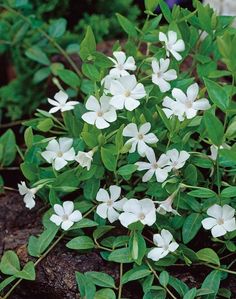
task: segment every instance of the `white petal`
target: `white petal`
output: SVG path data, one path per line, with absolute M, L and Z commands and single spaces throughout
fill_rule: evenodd
M 109 108 L 111 109 L 103 114 L 103 118 L 108 122 L 114 122 L 117 118 L 116 110 L 112 107 L 113 108 Z
M 186 103 L 187 99 L 187 98 L 185 94 L 181 89 L 175 88 L 172 91 L 172 96 L 178 101 L 184 104 Z
M 148 258 L 153 260 L 154 261 L 158 261 L 161 257 L 161 256 L 164 251 L 164 249 L 162 248 L 153 248 L 148 254 L 147 256 Z
M 210 108 L 211 106 L 208 100 L 204 98 L 203 98 L 201 99 L 200 99 L 194 102 L 193 104 L 193 108 L 197 110 L 206 110 Z
M 108 207 L 106 203 L 101 203 L 103 204 L 99 204 L 97 207 L 96 212 L 101 218 L 106 219 L 107 217 L 107 215 Z
M 60 149 L 59 144 L 57 140 L 53 139 L 54 140 L 51 140 L 48 144 L 46 148 L 47 151 L 58 152 Z
M 52 163 L 53 161 L 57 156 L 58 155 L 54 152 L 50 151 L 45 151 L 41 153 L 42 157 L 49 163 Z
M 123 136 L 128 137 L 133 137 L 137 135 L 138 133 L 137 125 L 135 123 L 131 123 L 127 125 L 123 130 Z
M 60 104 L 56 101 L 49 98 L 48 97 L 48 102 L 52 105 L 57 107 L 53 107 L 56 108 L 60 109 Z
M 173 44 L 176 43 L 177 39 L 177 33 L 173 31 L 169 30 L 171 31 L 168 31 L 168 39 L 169 43 Z
M 166 245 L 170 243 L 173 239 L 173 237 L 171 233 L 167 230 L 166 229 L 162 229 L 161 231 L 161 235 Z
M 24 197 L 24 201 L 26 208 L 31 209 L 35 206 L 35 201 L 33 196 L 28 194 L 27 193 Z
M 193 83 L 195 84 L 190 85 L 187 90 L 187 94 L 188 100 L 191 100 L 189 101 L 194 102 L 197 97 L 199 92 L 199 88 L 197 83 Z
M 158 160 L 157 162 L 159 166 L 159 167 L 163 167 L 167 165 L 168 165 L 169 161 L 169 157 L 165 154 L 161 154 L 161 155 Z
M 158 142 L 158 138 L 154 135 L 156 134 L 150 133 L 144 136 L 144 142 L 149 144 L 153 144 Z
M 147 198 L 145 198 L 139 201 L 141 205 L 142 211 L 145 215 L 152 211 L 155 211 L 155 206 L 152 200 Z
M 173 50 L 170 50 L 171 53 L 177 61 L 180 61 L 182 58 L 182 56 L 177 52 Z
M 88 113 L 84 113 L 82 116 L 82 119 L 89 124 L 94 125 L 97 118 L 98 117 L 96 112 L 86 112 Z
M 155 164 L 156 163 L 156 159 L 154 150 L 151 148 L 149 148 L 146 153 L 146 156 L 148 160 L 151 164 Z
M 166 34 L 165 34 L 162 32 L 160 32 L 159 35 L 159 39 L 162 43 L 163 42 L 167 43 L 167 38 Z
M 61 109 L 61 112 L 69 111 L 74 109 L 74 105 L 65 104 Z
M 121 187 L 115 185 L 111 185 L 109 188 L 110 193 L 110 197 L 112 200 L 113 201 L 117 200 L 120 196 L 121 192 Z
M 59 105 L 58 107 L 54 107 L 49 110 L 49 112 L 50 114 L 55 113 L 61 109 Z
M 65 159 L 67 161 L 74 161 L 75 159 L 75 152 L 74 148 L 71 148 L 71 149 L 63 154 L 63 159 Z
M 69 215 L 69 220 L 73 222 L 77 222 L 81 220 L 82 219 L 82 215 L 80 211 L 79 210 L 75 210 L 72 214 Z
M 29 187 L 28 189 L 24 181 L 21 181 L 21 184 L 18 184 L 18 187 L 20 195 L 24 195 L 29 191 Z
M 100 105 L 98 101 L 94 96 L 90 96 L 87 101 L 85 105 L 86 109 L 92 111 L 99 111 L 100 109 Z
M 155 172 L 155 170 L 153 169 L 151 169 L 147 171 L 144 175 L 142 179 L 143 182 L 146 182 L 150 180 L 153 176 Z
M 222 214 L 223 210 L 221 206 L 216 204 L 214 204 L 214 205 L 209 208 L 208 207 L 207 214 L 210 216 L 217 219 L 220 218 L 222 218 Z
M 136 67 L 134 58 L 131 56 L 129 56 L 123 66 L 126 70 L 130 70 L 132 71 L 136 70 Z
M 179 157 L 179 151 L 178 153 L 177 149 L 171 149 L 173 150 L 168 150 L 166 153 L 166 155 L 170 158 L 172 162 L 174 162 L 178 161 Z
M 121 81 L 116 80 L 112 80 L 111 82 L 110 89 L 110 93 L 113 95 L 120 95 L 124 93 L 125 92 L 125 88 L 123 86 L 120 82 Z M 126 78 L 125 76 L 124 78 Z
M 214 226 L 211 230 L 212 236 L 216 238 L 217 237 L 219 237 L 225 235 L 227 232 L 223 226 L 221 225 L 218 225 Z
M 117 221 L 119 217 L 119 213 L 116 211 L 115 210 L 113 207 L 109 207 L 107 212 L 108 216 L 108 219 L 110 223 L 112 223 L 116 221 L 116 219 Z
M 74 203 L 71 201 L 67 201 L 63 202 L 63 205 L 64 213 L 68 215 L 68 216 L 73 212 L 74 208 Z
M 226 204 L 222 207 L 222 216 L 224 220 L 229 220 L 234 217 L 235 211 L 235 209 L 230 206 Z
M 96 196 L 96 200 L 100 202 L 107 202 L 110 198 L 109 194 L 108 193 L 105 189 L 101 188 L 100 188 Z
M 138 215 L 136 215 L 132 213 L 127 212 L 123 212 L 125 213 L 120 214 L 119 219 L 121 223 L 124 227 L 128 227 L 131 223 L 134 223 L 138 221 L 139 220 L 137 216 Z
M 141 221 L 145 226 L 145 224 L 149 226 L 152 226 L 156 221 L 156 213 L 155 208 L 154 210 L 148 213 L 144 219 L 145 220 L 141 220 Z
M 229 232 L 236 230 L 236 225 L 235 218 L 231 218 L 233 219 L 227 220 L 225 221 L 223 225 L 224 228 Z
M 185 113 L 187 118 L 187 119 L 191 119 L 196 116 L 197 112 L 195 109 L 189 108 L 191 109 L 186 109 Z
M 152 69 L 155 74 L 159 72 L 160 70 L 159 64 L 157 60 L 155 59 L 153 59 L 152 62 Z
M 137 81 L 135 75 L 128 75 L 130 76 L 125 76 L 120 78 L 119 81 L 121 84 L 125 92 L 127 89 L 128 91 L 132 91 L 135 87 L 137 85 Z
M 55 170 L 57 170 L 57 171 L 61 169 L 69 163 L 62 158 L 58 157 L 56 157 L 54 163 Z
M 119 211 L 123 211 L 123 207 L 126 202 L 127 202 L 127 198 L 122 198 L 121 200 L 117 201 L 114 202 L 113 205 L 114 208 Z
M 115 51 L 114 53 L 113 51 L 113 55 L 116 59 L 118 63 L 119 64 L 123 65 L 126 59 L 126 54 L 124 52 L 120 51 Z
M 177 251 L 175 250 L 180 246 L 176 243 L 178 242 L 173 241 L 175 242 L 171 242 L 168 249 L 169 249 L 170 253 L 171 252 Z
M 95 124 L 98 129 L 102 129 L 106 128 L 110 126 L 110 124 L 106 121 L 105 120 L 103 117 L 97 117 L 96 122 L 95 120 Z
M 138 166 L 138 170 L 137 168 L 138 171 L 146 170 L 151 168 L 151 164 L 146 162 L 137 162 L 134 164 Z
M 74 222 L 70 220 L 65 220 L 67 221 L 63 221 L 61 225 L 61 228 L 66 231 L 67 230 L 71 227 L 73 226 Z
M 61 90 L 54 95 L 54 99 L 60 103 L 61 104 L 65 104 L 68 98 L 68 95 L 63 91 Z
M 59 138 L 59 143 L 60 151 L 64 152 L 63 153 L 68 151 L 71 147 L 73 143 L 73 139 L 71 138 L 61 137 L 63 138 Z
M 159 87 L 161 92 L 163 93 L 169 91 L 171 89 L 171 85 L 165 80 L 161 78 L 159 78 L 158 83 L 155 83 L 153 80 L 153 83 L 157 84 Z
M 161 169 L 160 168 L 156 169 L 155 173 L 157 182 L 163 183 L 161 182 L 163 182 L 167 179 L 168 175 L 168 173 L 165 169 Z
M 165 73 L 168 69 L 170 63 L 170 59 L 166 58 L 168 59 L 165 59 L 161 58 L 160 61 L 160 71 L 163 73 Z
M 134 199 L 130 199 L 124 204 L 123 208 L 125 212 L 128 212 L 138 215 L 141 213 L 141 206 L 139 200 L 132 198 Z
M 163 78 L 168 81 L 171 81 L 177 79 L 177 74 L 175 70 L 174 69 L 170 69 L 172 70 L 169 70 L 163 74 Z
M 160 234 L 154 234 L 153 237 L 153 241 L 156 246 L 160 247 L 164 247 L 165 245 L 165 244 L 164 240 Z
M 138 83 L 132 91 L 131 94 L 132 97 L 136 99 L 140 99 L 146 96 L 146 92 L 144 86 L 142 85 L 144 84 Z
M 139 131 L 139 133 L 144 134 L 144 135 L 148 133 L 149 132 L 151 128 L 151 124 L 148 122 L 146 123 L 144 123 L 144 124 L 140 126 Z
M 130 97 L 127 99 L 126 98 L 124 105 L 125 103 L 125 107 L 128 111 L 132 111 L 137 108 L 140 104 L 141 103 L 137 100 L 134 99 Z
M 144 141 L 140 140 L 138 142 L 138 152 L 140 156 L 145 156 L 146 151 L 147 147 L 147 146 Z
M 173 50 L 179 52 L 184 51 L 185 49 L 185 44 L 183 40 L 179 39 L 172 47 Z
M 64 210 L 62 206 L 58 204 L 56 204 L 53 206 L 55 213 L 59 216 L 63 216 L 64 214 Z
M 60 218 L 58 215 L 53 214 L 50 218 L 50 221 L 54 223 L 58 226 L 60 226 L 62 222 L 61 216 Z
M 122 109 L 124 108 L 125 100 L 126 99 L 124 95 L 115 95 L 117 96 L 113 96 L 111 99 L 110 104 L 117 109 Z
M 206 218 L 201 222 L 204 229 L 208 230 L 215 226 L 216 224 L 217 226 L 217 222 L 216 219 L 208 217 L 209 218 Z
M 179 158 L 179 162 L 184 162 L 189 159 L 190 155 L 188 152 L 184 151 L 180 151 Z

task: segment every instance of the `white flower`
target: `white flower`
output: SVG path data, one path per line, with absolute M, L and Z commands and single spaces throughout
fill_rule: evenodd
M 53 207 L 56 214 L 53 214 L 50 218 L 50 220 L 58 226 L 62 226 L 60 227 L 64 230 L 68 230 L 71 226 L 72 227 L 74 223 L 79 221 L 82 219 L 82 215 L 80 211 L 79 210 L 75 210 L 74 212 L 74 203 L 71 201 L 66 201 L 62 203 L 64 204 L 63 205 L 55 204 L 54 207 Z
M 157 212 L 162 215 L 165 215 L 167 213 L 173 213 L 175 215 L 180 215 L 176 210 L 172 208 L 173 201 L 175 197 L 176 192 L 175 194 L 175 192 L 169 196 L 166 200 L 162 201 L 156 201 L 154 202 L 159 203 L 159 207 L 157 208 Z
M 201 110 L 206 110 L 210 108 L 211 107 L 208 100 L 206 98 L 202 98 L 196 101 L 199 92 L 199 88 L 197 83 L 193 83 L 195 84 L 190 85 L 187 90 L 187 94 L 185 94 L 182 90 L 175 88 L 172 91 L 172 96 L 177 100 L 175 101 L 169 97 L 165 97 L 163 102 L 163 106 L 169 108 L 167 109 L 163 109 L 167 117 L 171 117 L 173 115 L 179 116 L 178 117 L 180 121 L 184 120 L 185 115 L 187 119 L 191 119 L 196 116 L 198 111 Z
M 183 150 L 179 152 L 177 149 L 171 149 L 173 150 L 168 150 L 166 153 L 167 157 L 171 160 L 170 161 L 168 164 L 173 168 L 171 169 L 178 169 L 182 168 L 185 164 L 185 163 L 189 158 L 190 156 L 188 152 L 184 151 Z
M 98 129 L 102 129 L 106 128 L 110 126 L 110 122 L 114 122 L 117 118 L 116 111 L 113 106 L 110 105 L 110 97 L 103 95 L 100 99 L 100 103 L 94 96 L 90 96 L 87 101 L 85 106 L 87 110 L 89 110 L 90 111 L 82 115 L 82 119 L 86 122 L 92 125 L 95 125 Z
M 139 171 L 146 170 L 148 170 L 145 174 L 142 179 L 143 182 L 146 182 L 150 180 L 154 174 L 155 174 L 157 182 L 163 182 L 167 179 L 168 175 L 168 172 L 170 172 L 172 168 L 168 165 L 169 159 L 165 154 L 162 154 L 158 160 L 157 162 L 154 151 L 150 148 L 146 151 L 146 156 L 149 162 L 136 162 L 135 165 L 137 165 Z
M 223 145 L 218 146 L 214 145 L 214 144 L 210 146 L 211 155 L 208 156 L 214 161 L 216 161 L 218 154 L 218 150 L 221 149 L 230 149 L 231 147 L 225 143 L 221 144 Z
M 143 225 L 147 225 L 150 226 L 154 224 L 156 220 L 156 213 L 155 206 L 152 200 L 147 198 L 141 200 L 133 199 L 130 199 L 124 204 L 123 209 L 124 213 L 120 214 L 119 219 L 121 223 L 124 227 L 128 227 L 129 225 L 138 221 L 140 221 Z
M 115 58 L 116 59 L 109 57 L 110 59 L 114 64 L 113 68 L 110 70 L 109 74 L 113 76 L 117 76 L 121 77 L 122 76 L 126 76 L 130 74 L 127 71 L 127 70 L 132 71 L 136 70 L 136 67 L 134 58 L 131 56 L 129 56 L 126 60 L 126 55 L 124 52 L 120 51 L 115 51 L 114 53 L 113 51 L 113 55 Z
M 177 52 L 181 52 L 185 50 L 185 44 L 183 40 L 181 39 L 177 40 L 177 33 L 173 31 L 168 31 L 167 35 L 162 32 L 159 33 L 159 39 L 160 41 L 165 43 L 166 53 L 168 58 L 170 55 L 170 53 L 174 56 L 177 61 L 178 59 L 178 61 L 182 59 L 182 56 Z
M 117 75 L 111 75 L 109 74 L 105 76 L 101 81 L 101 85 L 103 85 L 104 89 L 104 91 L 103 91 L 106 96 L 109 92 L 111 84 L 112 81 L 121 77 Z
M 216 238 L 224 235 L 228 232 L 230 232 L 236 230 L 236 225 L 234 216 L 235 212 L 235 209 L 226 204 L 222 207 L 218 204 L 214 204 L 214 205 L 209 208 L 208 207 L 207 213 L 210 217 L 204 219 L 202 222 L 204 229 L 209 230 L 211 229 L 212 236 Z
M 155 59 L 152 62 L 152 70 L 153 68 L 152 81 L 153 83 L 159 86 L 161 92 L 166 92 L 170 90 L 171 88 L 169 81 L 175 80 L 177 78 L 177 74 L 175 70 L 173 69 L 168 70 L 169 64 L 170 64 L 170 60 L 161 58 L 159 62 Z
M 137 108 L 140 104 L 139 98 L 140 99 L 146 96 L 146 93 L 143 84 L 139 83 L 137 83 L 136 77 L 133 75 L 128 75 L 130 76 L 125 76 L 111 82 L 110 91 L 112 95 L 111 101 L 110 104 L 114 106 L 117 109 L 122 109 L 124 108 L 130 111 L 135 110 L 133 109 Z
M 82 168 L 86 167 L 88 171 L 90 169 L 92 161 L 93 161 L 93 154 L 94 154 L 92 150 L 88 152 L 85 152 L 79 151 L 77 155 L 75 156 L 75 160 L 79 163 Z
M 154 234 L 153 236 L 153 240 L 154 244 L 158 247 L 152 249 L 148 254 L 147 257 L 153 260 L 153 261 L 157 261 L 163 258 L 169 254 L 170 252 L 174 252 L 180 246 L 176 243 L 178 242 L 173 241 L 173 236 L 168 230 L 162 229 L 161 232 L 161 234 Z
M 73 110 L 75 105 L 79 104 L 79 102 L 75 101 L 68 101 L 67 103 L 68 97 L 68 96 L 64 91 L 60 90 L 60 91 L 56 93 L 53 100 L 49 98 L 48 97 L 48 102 L 55 107 L 51 108 L 49 111 L 49 113 L 54 113 L 60 110 L 62 112 L 70 110 Z
M 23 200 L 27 208 L 32 209 L 35 205 L 35 195 L 36 193 L 39 189 L 39 187 L 31 188 L 31 189 L 27 187 L 25 182 L 23 181 L 22 180 L 20 184 L 18 184 L 18 188 L 20 195 L 24 195 Z
M 73 146 L 72 148 L 73 140 L 73 139 L 65 137 L 59 138 L 59 141 L 58 141 L 54 139 L 49 142 L 47 146 L 45 151 L 41 153 L 42 156 L 48 163 L 53 164 L 54 167 L 57 171 L 61 169 L 68 164 L 68 161 L 74 161 L 75 157 L 75 152 Z
M 123 136 L 128 137 L 133 137 L 127 141 L 126 144 L 132 144 L 131 148 L 129 152 L 131 153 L 135 152 L 137 146 L 137 149 L 140 156 L 145 156 L 147 148 L 150 148 L 146 145 L 149 144 L 153 144 L 157 142 L 158 142 L 158 138 L 152 133 L 147 133 L 149 132 L 151 128 L 151 124 L 148 122 L 140 126 L 139 130 L 136 124 L 135 123 L 131 123 L 126 126 L 123 131 Z
M 116 211 L 122 211 L 124 203 L 125 203 L 127 199 L 125 198 L 122 199 L 118 201 L 117 200 L 120 196 L 121 192 L 121 188 L 119 186 L 113 185 L 109 187 L 110 195 L 109 194 L 105 189 L 101 188 L 99 190 L 96 197 L 96 201 L 103 202 L 97 206 L 96 213 L 105 220 L 107 217 L 111 224 L 112 223 L 118 219 L 120 214 Z

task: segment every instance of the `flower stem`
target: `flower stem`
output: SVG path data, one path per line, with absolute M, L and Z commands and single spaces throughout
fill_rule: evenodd
M 119 288 L 118 295 L 118 299 L 121 299 L 122 295 L 122 283 L 123 269 L 123 263 L 120 263 L 120 268 L 119 283 Z

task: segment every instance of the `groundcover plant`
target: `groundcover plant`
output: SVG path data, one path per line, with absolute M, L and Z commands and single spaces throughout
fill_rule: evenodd
M 26 122 L 25 141 L 27 148 L 23 153 L 24 158 L 21 169 L 26 179 L 18 185 L 26 207 L 32 209 L 38 201 L 43 200 L 48 209 L 43 218 L 44 231 L 38 236 L 30 236 L 28 244 L 28 253 L 34 258 L 21 268 L 17 255 L 12 251 L 6 251 L 1 259 L 0 270 L 6 276 L 0 285 L 4 298 L 9 296 L 22 279 L 35 280 L 35 266 L 65 237 L 68 250 L 84 251 L 97 250 L 107 262 L 120 264 L 120 281 L 105 273 L 98 272 L 74 273 L 81 298 L 122 298 L 124 287 L 134 280 L 142 286 L 143 294 L 139 298 L 215 298 L 219 296 L 230 299 L 230 289 L 220 287 L 221 281 L 227 280 L 227 276 L 236 274 L 232 269 L 234 263 L 236 227 L 235 219 L 236 195 L 235 179 L 236 171 L 236 148 L 234 142 L 236 135 L 236 108 L 233 98 L 236 91 L 234 81 L 236 73 L 235 53 L 236 41 L 235 29 L 230 26 L 233 21 L 233 17 L 217 16 L 209 6 L 204 7 L 199 1 L 194 1 L 195 10 L 191 12 L 176 5 L 171 12 L 163 0 L 146 0 L 145 5 L 147 18 L 142 27 L 136 27 L 125 17 L 118 14 L 118 20 L 128 37 L 123 49 L 118 42 L 114 44 L 112 58 L 96 51 L 95 37 L 89 26 L 80 47 L 80 55 L 82 62 L 80 77 L 71 70 L 67 72 L 64 80 L 53 79 L 59 91 L 48 99 L 48 111 L 38 110 L 33 119 Z M 201 286 L 191 288 L 182 281 L 171 275 L 171 269 L 174 265 L 205 268 L 206 274 Z M 161 8 L 161 15 L 154 14 L 157 4 Z M 80 82 L 80 88 L 71 88 L 74 82 Z M 207 247 L 202 246 L 201 239 L 205 239 Z M 192 246 L 194 238 L 198 245 Z

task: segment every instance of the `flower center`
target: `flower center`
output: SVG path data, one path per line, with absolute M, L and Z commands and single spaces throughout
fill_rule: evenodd
M 157 163 L 153 163 L 155 164 L 152 164 L 152 166 L 155 170 L 156 169 L 159 167 Z
M 145 218 L 145 214 L 143 213 L 142 212 L 139 216 L 140 221 L 141 220 L 144 220 Z
M 168 245 L 164 245 L 163 249 L 166 251 L 170 248 L 169 247 Z
M 186 107 L 188 108 L 192 108 L 192 102 L 191 101 L 187 101 L 185 104 Z
M 59 151 L 57 154 L 58 157 L 62 157 L 63 156 L 63 152 Z
M 224 223 L 224 219 L 223 218 L 219 218 L 217 221 L 217 222 L 219 225 L 223 225 Z
M 161 78 L 161 72 L 157 72 L 156 74 L 157 78 Z
M 119 70 L 123 70 L 124 68 L 122 64 L 118 64 L 117 67 Z
M 113 203 L 111 199 L 110 198 L 107 202 L 107 206 L 110 206 L 108 207 L 112 206 L 112 202 Z
M 104 116 L 103 115 L 103 113 L 104 112 L 101 111 L 97 112 L 97 116 L 100 117 Z
M 126 90 L 124 94 L 127 98 L 128 97 L 132 94 L 131 93 L 128 89 L 127 92 Z
M 144 137 L 144 135 L 140 133 L 138 135 L 138 139 L 142 140 Z
M 62 217 L 63 222 L 64 221 L 67 221 L 69 218 L 70 217 L 66 214 L 65 213 Z

